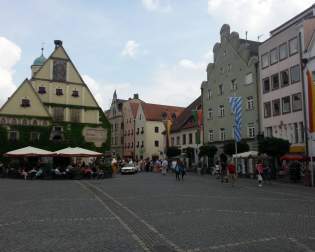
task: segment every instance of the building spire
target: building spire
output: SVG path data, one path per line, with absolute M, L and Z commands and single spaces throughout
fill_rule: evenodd
M 41 56 L 43 56 L 44 46 L 44 44 L 46 43 L 42 42 L 41 51 Z
M 113 96 L 114 99 L 117 99 L 117 94 L 115 89 Z

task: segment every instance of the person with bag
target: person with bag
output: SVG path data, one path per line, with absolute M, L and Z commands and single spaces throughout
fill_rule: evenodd
M 256 169 L 258 174 L 257 176 L 258 182 L 258 186 L 261 187 L 262 187 L 263 180 L 263 176 L 262 175 L 264 171 L 264 167 L 262 161 L 259 161 L 256 165 Z

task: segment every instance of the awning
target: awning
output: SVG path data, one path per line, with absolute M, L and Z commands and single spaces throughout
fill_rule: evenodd
M 30 146 L 28 146 L 26 147 L 12 151 L 5 153 L 4 156 L 9 157 L 45 157 L 52 156 L 55 154 L 52 152 L 48 151 Z
M 72 148 L 73 147 L 69 147 L 67 148 L 53 152 L 58 156 L 67 157 L 96 157 L 104 155 L 101 153 L 89 150 L 78 147 Z
M 247 151 L 249 152 L 245 152 L 236 154 L 233 155 L 233 158 L 257 158 L 258 156 L 258 152 L 256 151 Z
M 300 154 L 286 154 L 280 157 L 281 162 L 283 160 L 290 160 L 301 161 L 305 161 L 310 160 L 309 157 L 304 156 L 306 155 Z

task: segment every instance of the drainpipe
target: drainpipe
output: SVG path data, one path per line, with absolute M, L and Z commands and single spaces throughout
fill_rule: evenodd
M 300 64 L 301 68 L 300 70 L 302 85 L 303 101 L 304 127 L 304 131 L 305 149 L 305 153 L 307 157 L 309 156 L 308 137 L 308 123 L 307 118 L 306 105 L 305 82 L 304 73 L 302 47 L 302 43 L 301 32 L 299 32 L 299 46 L 300 60 Z

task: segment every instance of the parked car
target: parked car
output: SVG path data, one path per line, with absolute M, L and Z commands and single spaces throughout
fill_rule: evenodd
M 138 168 L 133 164 L 125 164 L 120 170 L 121 174 L 134 174 L 138 172 Z

